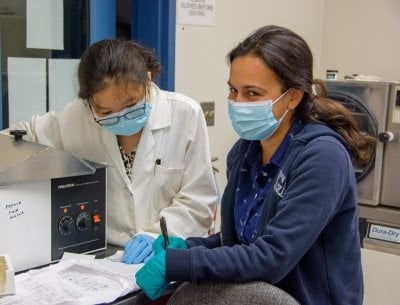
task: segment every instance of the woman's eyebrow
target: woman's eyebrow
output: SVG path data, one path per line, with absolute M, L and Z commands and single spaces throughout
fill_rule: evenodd
M 92 106 L 98 110 L 108 110 L 108 109 L 107 107 L 103 107 L 97 104 L 92 100 L 91 104 L 94 105 Z
M 123 103 L 124 106 L 130 106 L 135 104 L 139 102 L 140 101 L 136 101 L 136 98 L 132 96 L 128 97 Z
M 102 110 L 107 110 L 108 108 L 107 107 L 103 107 L 96 105 L 95 105 L 97 109 Z
M 261 87 L 253 85 L 245 85 L 247 86 L 243 86 L 242 89 L 249 90 L 261 90 L 265 91 L 265 89 Z M 227 83 L 229 87 L 236 89 L 235 86 L 234 86 L 228 81 Z

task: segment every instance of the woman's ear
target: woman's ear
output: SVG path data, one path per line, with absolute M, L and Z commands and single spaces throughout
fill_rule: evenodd
M 296 108 L 301 101 L 303 97 L 304 93 L 305 92 L 299 89 L 291 88 L 288 93 L 289 97 L 288 109 L 290 109 L 292 110 Z

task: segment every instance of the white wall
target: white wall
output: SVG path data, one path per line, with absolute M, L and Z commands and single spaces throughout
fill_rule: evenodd
M 177 25 L 176 32 L 176 56 L 175 87 L 176 91 L 187 94 L 198 101 L 215 101 L 216 108 L 215 121 L 215 126 L 208 128 L 212 155 L 219 158 L 215 165 L 221 170 L 217 177 L 221 192 L 226 184 L 225 172 L 226 168 L 225 164 L 227 153 L 237 138 L 232 128 L 227 112 L 227 102 L 228 88 L 227 84 L 228 74 L 228 66 L 226 60 L 226 54 L 251 32 L 263 25 L 274 24 L 287 27 L 302 35 L 306 39 L 314 53 L 315 63 L 315 71 L 321 71 L 322 33 L 322 29 L 324 6 L 324 1 L 318 0 L 283 0 L 279 1 L 267 0 L 217 0 L 216 5 L 216 18 L 214 27 L 186 25 Z
M 323 71 L 327 69 L 336 69 L 340 72 L 338 76 L 340 80 L 346 75 L 352 75 L 353 73 L 364 74 L 368 74 L 378 76 L 383 80 L 400 80 L 400 0 L 325 0 L 325 9 L 323 26 L 324 30 L 322 57 L 322 65 Z

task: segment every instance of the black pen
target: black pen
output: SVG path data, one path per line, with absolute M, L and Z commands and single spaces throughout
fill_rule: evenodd
M 167 226 L 166 222 L 165 217 L 162 216 L 160 219 L 160 226 L 162 234 L 164 238 L 164 248 L 167 249 L 169 242 L 168 235 Z
M 156 169 L 157 165 L 161 165 L 161 159 L 156 159 L 155 163 L 154 172 L 154 176 L 156 172 Z

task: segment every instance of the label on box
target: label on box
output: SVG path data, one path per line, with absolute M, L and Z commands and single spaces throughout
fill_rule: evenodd
M 387 241 L 400 244 L 400 229 L 391 227 L 373 224 L 370 224 L 368 235 L 369 238 L 377 239 L 385 241 Z

